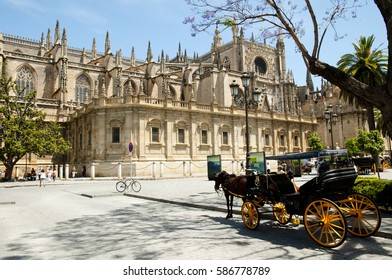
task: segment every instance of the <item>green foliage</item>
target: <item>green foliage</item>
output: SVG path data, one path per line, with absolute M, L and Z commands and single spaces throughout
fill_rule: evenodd
M 346 142 L 345 143 L 345 148 L 347 149 L 349 157 L 358 155 L 360 151 L 358 147 L 357 138 L 348 138 Z
M 312 132 L 308 137 L 307 142 L 308 140 L 308 149 L 309 151 L 320 150 L 324 149 L 324 146 L 321 139 L 317 133 L 318 132 Z
M 70 150 L 70 143 L 63 138 L 61 134 L 61 126 L 54 122 L 49 122 L 45 121 L 46 115 L 35 106 L 36 94 L 34 91 L 27 92 L 23 89 L 19 89 L 11 78 L 7 79 L 0 77 L 0 136 L 3 144 L 0 148 L 0 159 L 9 171 L 6 180 L 11 178 L 13 167 L 25 154 L 32 153 L 41 156 L 47 154 L 63 154 Z
M 373 49 L 373 44 L 375 39 L 374 35 L 372 35 L 367 37 L 361 36 L 356 45 L 354 42 L 353 46 L 355 50 L 354 54 L 344 54 L 338 62 L 338 67 L 358 80 L 368 85 L 373 86 L 380 85 L 385 83 L 386 74 L 388 67 L 388 57 L 384 54 L 384 50 L 377 48 Z
M 358 192 L 364 194 L 368 196 L 374 200 L 378 206 L 383 207 L 387 210 L 392 208 L 392 180 L 388 180 L 373 178 L 374 179 L 358 177 L 356 181 L 354 188 L 353 186 L 353 191 Z
M 388 57 L 384 54 L 384 50 L 377 48 L 373 48 L 373 44 L 375 39 L 374 35 L 368 36 L 370 37 L 361 36 L 356 45 L 354 42 L 353 45 L 355 52 L 352 54 L 346 54 L 341 57 L 337 64 L 339 68 L 356 79 L 370 86 L 375 86 L 384 84 L 386 80 L 386 75 L 388 67 Z M 350 104 L 357 104 L 367 109 L 368 114 L 369 130 L 375 130 L 375 119 L 373 111 L 373 106 L 363 99 L 359 98 L 344 90 L 341 90 L 341 97 L 346 100 Z
M 378 157 L 380 153 L 382 153 L 385 149 L 384 141 L 383 140 L 381 136 L 379 131 L 375 130 L 373 130 L 369 132 L 361 130 L 359 130 L 358 133 L 357 139 L 357 143 L 359 150 L 363 151 L 373 156 L 374 157 Z
M 235 19 L 228 18 L 224 18 L 219 22 L 222 24 L 227 27 L 232 27 L 230 26 L 236 25 L 236 23 Z

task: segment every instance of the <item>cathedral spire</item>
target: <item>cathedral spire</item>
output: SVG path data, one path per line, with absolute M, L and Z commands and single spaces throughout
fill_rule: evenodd
M 241 27 L 240 32 L 240 41 L 243 42 L 244 38 L 244 32 L 243 27 Z
M 177 57 L 177 62 L 180 62 L 180 60 L 182 53 L 181 47 L 181 43 L 179 42 L 178 50 Z
M 284 36 L 280 33 L 279 32 L 277 41 L 276 46 L 276 48 L 281 50 L 285 48 L 283 37 Z
M 56 21 L 55 36 L 55 45 L 60 44 L 60 27 L 59 20 Z
M 161 73 L 165 73 L 166 71 L 166 66 L 164 52 L 162 49 L 161 56 L 160 67 Z
M 40 44 L 40 50 L 39 55 L 43 56 L 45 52 L 45 39 L 43 31 L 42 34 Z
M 44 43 L 45 39 L 44 37 L 44 33 L 42 32 L 40 44 L 41 47 L 44 47 Z
M 122 65 L 122 51 L 120 48 L 120 50 L 116 52 L 116 66 L 121 67 Z
M 251 42 L 255 42 L 254 34 L 252 31 L 251 36 Z
M 62 39 L 62 55 L 63 57 L 67 57 L 67 35 L 65 27 L 63 30 Z
M 109 36 L 109 32 L 107 31 L 106 35 L 105 44 L 105 54 L 111 54 L 110 40 Z
M 149 40 L 148 45 L 147 56 L 146 61 L 149 62 L 153 62 L 153 57 L 151 48 L 151 44 Z
M 314 92 L 314 85 L 312 79 L 311 74 L 309 70 L 307 70 L 306 77 L 306 81 L 307 87 L 308 87 L 310 92 Z
M 135 66 L 136 65 L 136 61 L 134 47 L 132 47 L 131 53 L 130 64 L 131 66 Z
M 47 46 L 46 49 L 49 50 L 52 48 L 52 41 L 50 28 L 48 28 L 47 37 L 47 43 L 46 41 Z
M 97 39 L 93 38 L 92 49 L 92 59 L 95 59 L 96 57 L 96 40 Z
M 190 62 L 188 60 L 187 52 L 185 48 L 184 53 L 184 62 L 186 63 Z

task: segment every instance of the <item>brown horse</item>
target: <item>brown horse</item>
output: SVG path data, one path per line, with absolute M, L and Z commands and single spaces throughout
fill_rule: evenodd
M 233 174 L 230 174 L 225 171 L 220 172 L 215 178 L 215 191 L 217 191 L 221 184 L 225 195 L 227 204 L 227 214 L 226 219 L 233 218 L 233 200 L 234 196 L 242 198 L 246 197 L 247 191 L 247 176 L 237 176 Z
M 215 191 L 217 191 L 221 184 L 225 195 L 227 204 L 227 214 L 226 219 L 233 217 L 233 200 L 234 196 L 242 198 L 244 202 L 247 196 L 248 199 L 253 199 L 255 193 L 252 194 L 252 190 L 249 189 L 255 187 L 255 176 L 244 176 L 246 175 L 238 176 L 223 171 L 217 175 L 215 179 Z M 260 188 L 258 188 L 259 192 L 256 192 L 256 196 L 261 194 L 261 197 L 265 202 L 273 204 L 277 202 L 281 201 L 282 195 L 293 193 L 297 191 L 294 184 L 291 181 L 286 174 L 270 174 L 259 177 L 260 182 L 259 184 Z

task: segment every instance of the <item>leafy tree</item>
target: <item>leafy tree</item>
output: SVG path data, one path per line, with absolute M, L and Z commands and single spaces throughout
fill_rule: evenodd
M 308 136 L 307 140 L 308 144 L 308 150 L 311 151 L 316 150 L 320 150 L 324 149 L 324 144 L 323 146 L 322 140 L 319 136 L 317 132 L 313 132 Z
M 356 137 L 354 138 L 348 138 L 346 142 L 345 143 L 345 148 L 347 149 L 349 156 L 356 156 L 358 155 L 360 151 L 358 147 L 357 139 Z
M 70 144 L 61 136 L 61 126 L 55 122 L 49 122 L 45 121 L 46 115 L 35 106 L 36 92 L 34 91 L 27 92 L 23 89 L 19 89 L 11 78 L 7 79 L 1 76 L 0 83 L 0 158 L 8 172 L 4 180 L 10 180 L 12 177 L 13 168 L 18 161 L 27 154 L 30 153 L 40 156 L 47 154 L 63 154 L 70 150 Z
M 385 150 L 384 141 L 379 132 L 379 131 L 375 130 L 368 132 L 363 130 L 359 130 L 358 133 L 357 139 L 357 143 L 359 150 L 360 150 L 373 156 L 373 157 L 377 157 Z
M 373 34 L 372 36 L 366 37 L 361 36 L 357 44 L 353 44 L 355 50 L 354 54 L 346 54 L 341 57 L 337 64 L 338 68 L 351 75 L 359 81 L 371 86 L 376 86 L 384 84 L 387 70 L 388 69 L 387 58 L 384 54 L 383 51 L 378 48 L 372 49 L 375 38 Z M 375 117 L 373 109 L 373 105 L 366 101 L 356 97 L 343 90 L 340 95 L 350 104 L 356 104 L 367 109 L 369 130 L 376 130 Z
M 195 14 L 184 19 L 184 23 L 190 24 L 194 34 L 205 31 L 219 23 L 235 27 L 244 27 L 253 26 L 261 31 L 260 36 L 266 38 L 280 35 L 292 38 L 302 56 L 304 62 L 311 74 L 320 76 L 359 99 L 380 110 L 383 116 L 386 129 L 392 132 L 392 112 L 391 108 L 392 84 L 392 70 L 388 68 L 384 85 L 368 85 L 352 76 L 320 59 L 321 47 L 329 29 L 333 30 L 335 39 L 340 39 L 335 24 L 340 20 L 356 17 L 356 9 L 366 5 L 367 1 L 355 0 L 340 0 L 322 1 L 324 9 L 315 9 L 312 3 L 321 3 L 321 1 L 304 0 L 301 5 L 296 1 L 267 0 L 263 1 L 241 0 L 213 1 L 209 0 L 186 0 Z M 386 25 L 388 43 L 388 65 L 392 65 L 392 23 L 392 2 L 388 0 L 374 0 Z M 302 41 L 304 33 L 304 18 L 310 19 L 311 23 L 306 27 L 313 29 L 307 33 L 313 35 L 312 45 L 308 47 Z
M 362 151 L 371 155 L 372 156 L 377 167 L 378 172 L 380 168 L 380 164 L 379 155 L 385 150 L 384 141 L 379 131 L 377 130 L 373 130 L 369 132 L 364 131 L 359 129 L 357 139 L 358 148 Z M 379 172 L 378 175 L 380 177 Z

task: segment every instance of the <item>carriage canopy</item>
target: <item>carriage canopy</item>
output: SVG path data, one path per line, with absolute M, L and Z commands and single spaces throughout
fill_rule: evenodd
M 328 156 L 341 155 L 346 155 L 348 150 L 344 149 L 341 149 L 337 150 L 318 150 L 305 152 L 293 153 L 281 154 L 283 155 L 266 156 L 267 161 L 268 160 L 296 160 L 307 159 L 324 157 Z

